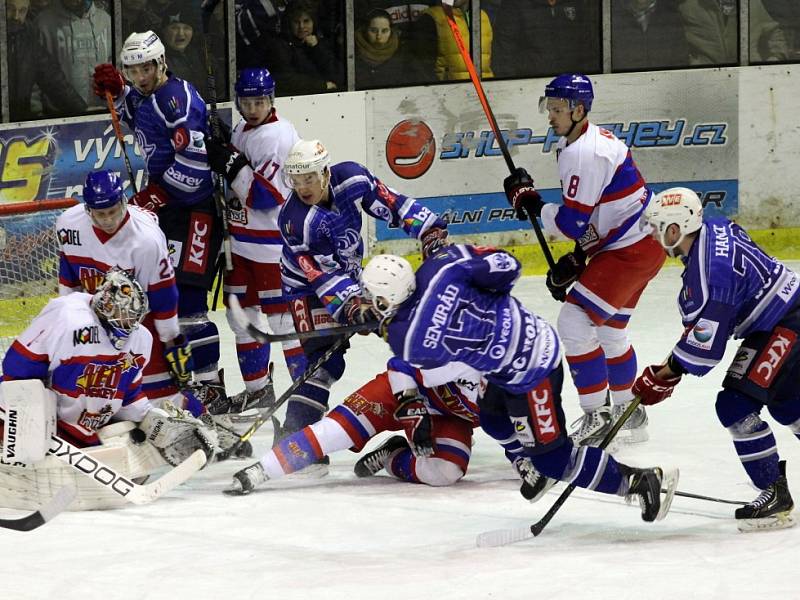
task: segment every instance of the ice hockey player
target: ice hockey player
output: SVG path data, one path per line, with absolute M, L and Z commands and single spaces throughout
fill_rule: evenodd
M 225 177 L 236 196 L 228 200 L 229 227 L 232 239 L 233 270 L 225 274 L 225 299 L 233 292 L 252 322 L 258 324 L 265 313 L 272 333 L 287 333 L 293 331 L 294 325 L 282 292 L 280 266 L 282 241 L 277 222 L 278 212 L 291 192 L 283 177 L 283 164 L 291 149 L 300 138 L 291 122 L 278 116 L 274 105 L 275 91 L 274 79 L 266 68 L 248 68 L 241 71 L 235 84 L 235 104 L 243 118 L 234 127 L 230 141 L 211 138 L 206 141 L 211 168 Z M 275 396 L 270 371 L 270 345 L 256 342 L 228 311 L 228 322 L 235 335 L 238 362 L 245 385 L 244 391 L 231 397 L 227 412 L 240 413 L 251 408 L 263 408 L 274 402 Z M 300 342 L 292 341 L 283 344 L 284 353 L 291 375 L 296 378 L 304 367 Z
M 134 130 L 139 148 L 145 157 L 148 184 L 131 198 L 131 203 L 156 213 L 171 252 L 179 294 L 178 307 L 179 327 L 191 344 L 195 381 L 217 385 L 206 386 L 207 397 L 225 394 L 218 377 L 219 339 L 217 327 L 208 317 L 207 296 L 213 282 L 221 241 L 221 224 L 214 204 L 212 180 L 205 144 L 207 128 L 205 103 L 192 84 L 174 76 L 167 69 L 164 46 L 155 33 L 133 33 L 125 40 L 119 57 L 128 83 L 114 66 L 106 63 L 96 66 L 94 74 L 94 92 L 102 98 L 107 90 L 113 96 L 122 119 Z
M 83 203 L 70 208 L 60 215 L 55 225 L 59 241 L 59 291 L 61 295 L 79 291 L 94 294 L 110 268 L 116 267 L 135 277 L 146 293 L 150 310 L 143 323 L 153 336 L 153 348 L 144 371 L 143 392 L 154 405 L 158 406 L 166 400 L 179 407 L 187 404 L 179 390 L 189 384 L 191 373 L 191 348 L 179 330 L 177 313 L 178 293 L 165 237 L 152 213 L 128 203 L 118 175 L 108 170 L 98 170 L 87 174 L 83 190 Z M 201 406 L 187 406 L 196 416 L 203 410 Z M 190 403 L 193 396 L 187 395 Z
M 297 331 L 331 328 L 338 324 L 361 323 L 372 318 L 363 299 L 359 278 L 364 249 L 361 231 L 363 214 L 388 222 L 421 241 L 423 257 L 429 255 L 446 243 L 446 222 L 414 200 L 389 188 L 365 167 L 354 162 L 343 162 L 331 166 L 328 152 L 319 140 L 300 140 L 294 146 L 284 164 L 284 172 L 293 191 L 281 209 L 278 221 L 284 244 L 281 257 L 282 280 Z M 327 408 L 330 386 L 344 374 L 346 346 L 333 354 L 288 402 L 283 433 L 291 433 L 320 419 Z M 305 340 L 302 345 L 308 364 L 314 364 L 336 341 L 336 337 L 329 336 Z
M 5 415 L 16 414 L 13 444 L 10 443 L 10 423 L 6 423 L 6 439 L 3 448 L 2 478 L 17 471 L 11 465 L 18 462 L 34 465 L 44 459 L 50 446 L 50 434 L 55 433 L 77 446 L 85 448 L 100 445 L 103 427 L 119 421 L 133 421 L 143 433 L 138 439 L 156 447 L 162 459 L 150 465 L 151 470 L 167 463 L 177 465 L 200 447 L 210 458 L 216 448 L 216 432 L 188 413 L 169 404 L 163 409 L 153 407 L 142 390 L 142 372 L 148 360 L 152 342 L 149 331 L 139 325 L 148 311 L 147 296 L 137 281 L 120 269 L 111 269 L 93 295 L 77 292 L 51 300 L 25 331 L 17 337 L 2 360 L 3 381 L 0 385 L 0 403 Z M 28 394 L 21 398 L 4 393 L 8 385 L 19 385 L 19 381 L 26 381 Z M 28 474 L 27 478 L 34 482 L 37 477 Z
M 546 112 L 555 135 L 561 136 L 556 151 L 563 203 L 544 204 L 529 174 L 520 167 L 503 182 L 507 196 L 521 218 L 525 219 L 526 209 L 541 218 L 544 231 L 576 240 L 574 251 L 562 256 L 547 276 L 547 286 L 554 298 L 564 303 L 558 318 L 557 327 L 584 414 L 571 436 L 579 444 L 597 444 L 633 399 L 631 388 L 637 373 L 636 354 L 627 334 L 628 322 L 646 285 L 659 271 L 665 260 L 660 247 L 649 235 L 649 228 L 640 222 L 640 216 L 652 196 L 626 145 L 610 132 L 588 121 L 594 95 L 590 79 L 584 75 L 574 73 L 557 76 L 547 85 L 539 104 L 540 112 Z M 639 405 L 620 433 L 620 440 L 640 442 L 648 439 L 646 410 Z M 609 395 L 614 407 L 606 406 Z
M 730 336 L 742 340 L 715 400 L 718 419 L 732 436 L 734 447 L 751 481 L 762 492 L 754 501 L 736 510 L 735 516 L 742 531 L 794 526 L 793 503 L 786 479 L 785 462 L 779 459 L 776 441 L 768 423 L 759 417 L 763 408 L 800 438 L 800 395 L 797 382 L 800 371 L 800 277 L 778 260 L 767 255 L 748 235 L 744 229 L 721 216 L 704 221 L 701 201 L 693 190 L 678 187 L 665 190 L 655 197 L 644 213 L 644 219 L 654 227 L 654 236 L 669 256 L 678 256 L 684 264 L 683 285 L 677 301 L 685 330 L 664 364 L 647 366 L 632 388 L 645 405 L 655 404 L 670 396 L 684 374 L 704 376 L 721 360 Z
M 505 251 L 462 245 L 449 245 L 423 262 L 416 275 L 406 259 L 390 255 L 377 255 L 368 262 L 362 274 L 362 283 L 375 311 L 383 316 L 380 329 L 395 355 L 422 369 L 448 368 L 454 378 L 463 369 L 477 369 L 487 380 L 486 390 L 479 400 L 482 427 L 497 440 L 505 439 L 509 430 L 514 431 L 532 465 L 541 475 L 600 492 L 638 498 L 645 522 L 663 518 L 668 510 L 678 478 L 678 470 L 663 470 L 659 467 L 640 469 L 621 464 L 605 451 L 591 446 L 575 446 L 565 432 L 561 395 L 563 376 L 560 345 L 554 328 L 527 310 L 510 292 L 520 273 L 520 263 Z M 484 415 L 504 416 L 505 431 L 496 431 L 483 424 Z M 662 484 L 668 492 L 661 498 Z

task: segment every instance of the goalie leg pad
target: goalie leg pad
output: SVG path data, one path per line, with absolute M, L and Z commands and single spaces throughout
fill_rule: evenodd
M 40 380 L 13 380 L 0 383 L 0 407 L 6 412 L 3 416 L 5 423 L 4 440 L 2 452 L 2 460 L 7 463 L 18 463 L 33 464 L 41 461 L 47 456 L 51 436 L 56 430 L 56 410 L 57 402 L 54 392 L 46 388 Z

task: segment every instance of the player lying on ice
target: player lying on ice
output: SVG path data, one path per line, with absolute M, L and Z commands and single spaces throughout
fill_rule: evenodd
M 678 256 L 685 266 L 678 300 L 684 331 L 665 364 L 648 366 L 636 381 L 633 388 L 643 404 L 653 405 L 669 397 L 685 373 L 703 377 L 722 359 L 729 337 L 743 339 L 728 370 L 716 399 L 717 417 L 733 438 L 734 447 L 753 485 L 763 491 L 754 501 L 736 510 L 735 515 L 741 531 L 792 527 L 796 522 L 790 513 L 794 508 L 785 473 L 785 462 L 779 459 L 776 441 L 768 423 L 759 416 L 765 406 L 776 421 L 789 428 L 800 439 L 800 394 L 797 387 L 800 370 L 800 277 L 778 260 L 765 254 L 742 228 L 722 216 L 704 221 L 702 205 L 696 193 L 686 188 L 671 188 L 660 193 L 646 209 L 643 217 L 654 229 L 653 237 L 659 241 L 669 256 Z
M 77 292 L 51 300 L 25 331 L 17 337 L 3 359 L 3 380 L 0 384 L 0 406 L 4 417 L 12 410 L 17 414 L 14 442 L 3 445 L 3 463 L 0 467 L 0 502 L 6 507 L 29 508 L 40 504 L 40 498 L 72 479 L 80 492 L 72 508 L 97 509 L 120 505 L 121 499 L 52 458 L 46 458 L 51 434 L 55 433 L 79 448 L 96 448 L 104 463 L 125 472 L 129 478 L 142 477 L 167 464 L 178 465 L 199 448 L 210 458 L 216 450 L 216 431 L 188 413 L 169 404 L 162 409 L 153 407 L 142 391 L 142 372 L 149 359 L 153 335 L 139 325 L 148 311 L 147 297 L 139 283 L 123 271 L 111 269 L 94 295 Z M 25 380 L 29 392 L 10 407 L 11 395 L 3 393 L 10 386 L 18 386 Z

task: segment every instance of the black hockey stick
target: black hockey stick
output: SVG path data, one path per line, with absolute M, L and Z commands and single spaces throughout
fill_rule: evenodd
M 30 531 L 39 527 L 50 521 L 67 508 L 71 503 L 77 494 L 77 490 L 71 486 L 65 486 L 58 491 L 47 503 L 34 512 L 22 517 L 15 519 L 0 519 L 0 527 L 18 531 Z
M 205 65 L 207 73 L 207 80 L 208 100 L 210 108 L 209 120 L 213 138 L 222 139 L 222 129 L 220 124 L 217 106 L 216 79 L 208 46 L 207 38 L 210 32 L 210 21 L 219 0 L 204 0 L 201 4 L 203 34 L 201 38 Z M 214 173 L 214 196 L 218 214 L 221 218 L 223 231 L 223 242 L 222 242 L 225 270 L 230 272 L 233 268 L 227 204 L 222 176 L 218 173 Z
M 493 133 L 510 173 L 513 174 L 516 168 L 509 151 L 507 144 L 497 123 L 496 119 L 486 96 L 475 66 L 458 27 L 453 14 L 452 0 L 442 0 L 442 7 L 447 17 L 447 20 L 459 51 L 469 73 L 470 77 L 483 109 L 486 115 Z M 534 212 L 525 206 L 526 211 L 549 268 L 552 270 L 556 265 Z
M 316 362 L 306 368 L 303 374 L 291 384 L 289 388 L 267 409 L 261 412 L 255 421 L 248 430 L 241 435 L 239 440 L 223 453 L 218 456 L 219 460 L 223 460 L 235 454 L 238 449 L 253 436 L 258 429 L 274 415 L 277 411 L 294 393 L 303 384 L 336 352 L 340 350 L 349 340 L 355 333 L 351 333 L 338 340 L 332 345 L 328 349 Z
M 131 163 L 127 151 L 118 115 L 114 105 L 114 101 L 110 92 L 106 91 L 105 93 L 107 104 L 116 138 L 121 149 L 130 181 L 130 185 L 135 195 L 138 191 Z
M 351 335 L 355 333 L 369 332 L 377 329 L 380 324 L 376 321 L 360 324 L 341 326 L 324 329 L 300 332 L 295 332 L 283 334 L 270 334 L 259 329 L 249 321 L 237 298 L 233 293 L 228 295 L 228 308 L 231 312 L 233 317 L 240 326 L 246 327 L 249 335 L 259 343 L 267 343 L 299 340 L 340 335 Z
M 674 495 L 688 498 L 720 503 L 742 506 L 749 503 L 748 502 L 731 500 L 697 494 L 675 490 Z M 664 493 L 668 490 L 662 489 L 662 493 Z

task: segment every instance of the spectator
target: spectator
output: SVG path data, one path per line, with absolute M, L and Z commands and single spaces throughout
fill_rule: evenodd
M 192 83 L 204 99 L 210 98 L 207 87 L 207 70 L 202 50 L 195 39 L 195 32 L 199 35 L 202 31 L 200 20 L 199 7 L 190 8 L 185 2 L 175 2 L 167 7 L 163 15 L 160 33 L 166 49 L 166 60 L 169 70 L 177 76 Z M 212 65 L 215 74 L 222 73 L 222 65 L 216 63 Z M 215 57 L 210 54 L 209 59 L 215 61 Z
M 38 15 L 42 10 L 50 5 L 50 0 L 31 0 L 30 5 L 28 12 L 28 22 L 32 23 Z
M 469 73 L 457 46 L 442 6 L 438 5 L 429 8 L 420 18 L 414 26 L 415 34 L 423 47 L 431 47 L 431 40 L 436 39 L 436 54 L 434 70 L 437 79 L 441 81 L 469 80 Z M 493 29 L 485 11 L 481 10 L 481 78 L 490 78 L 494 77 L 491 65 Z M 470 31 L 469 0 L 453 0 L 453 14 L 462 38 L 466 41 L 470 39 Z
M 763 6 L 772 19 L 776 21 L 782 29 L 786 37 L 789 48 L 789 60 L 800 60 L 800 3 L 795 0 L 762 0 Z
M 646 69 L 685 67 L 689 64 L 688 46 L 682 20 L 675 3 L 670 0 L 615 0 L 612 4 L 612 66 L 614 71 L 632 71 Z
M 736 0 L 683 0 L 678 7 L 684 22 L 689 49 L 691 65 L 729 65 L 738 63 L 738 16 Z
M 597 73 L 602 70 L 602 56 L 600 38 L 600 3 L 595 0 L 503 0 L 494 23 L 493 69 L 497 77 L 530 77 L 552 75 L 568 72 Z
M 80 114 L 86 111 L 86 103 L 70 84 L 52 56 L 40 43 L 37 32 L 26 19 L 31 0 L 6 0 L 8 55 L 8 82 L 10 117 L 12 121 L 24 121 L 37 117 L 31 105 L 32 90 L 37 84 L 55 110 L 43 116 L 59 116 Z
M 285 46 L 281 38 L 283 18 L 287 3 L 282 0 L 236 0 L 235 5 L 237 70 L 262 67 L 266 64 L 271 72 L 275 72 L 277 67 L 275 56 L 286 56 L 286 50 L 280 51 L 278 47 Z
M 88 106 L 105 107 L 104 103 L 92 93 L 92 77 L 95 65 L 99 63 L 106 63 L 112 60 L 111 18 L 109 14 L 92 0 L 53 0 L 52 4 L 41 12 L 34 23 L 44 46 L 55 59 L 53 63 L 61 68 L 72 86 Z M 45 102 L 45 110 L 49 112 L 58 111 L 50 102 Z
M 782 62 L 790 60 L 791 56 L 789 37 L 782 26 L 770 16 L 761 0 L 751 0 L 749 17 L 750 27 L 750 62 Z
M 383 9 L 390 15 L 393 27 L 402 42 L 411 32 L 413 25 L 428 8 L 437 4 L 436 0 L 418 0 L 414 2 L 406 2 L 399 0 L 355 0 L 354 11 L 357 26 L 364 23 L 371 11 L 378 9 Z
M 153 12 L 152 8 L 148 6 L 147 0 L 122 0 L 122 29 L 123 37 L 126 37 L 138 29 L 141 30 L 155 30 L 159 28 L 161 22 L 161 18 L 158 13 Z
M 355 61 L 356 89 L 362 89 L 409 85 L 432 81 L 433 71 L 426 75 L 414 62 L 408 60 L 398 35 L 392 26 L 391 17 L 385 10 L 377 9 L 372 11 L 366 23 L 355 32 L 356 57 Z

